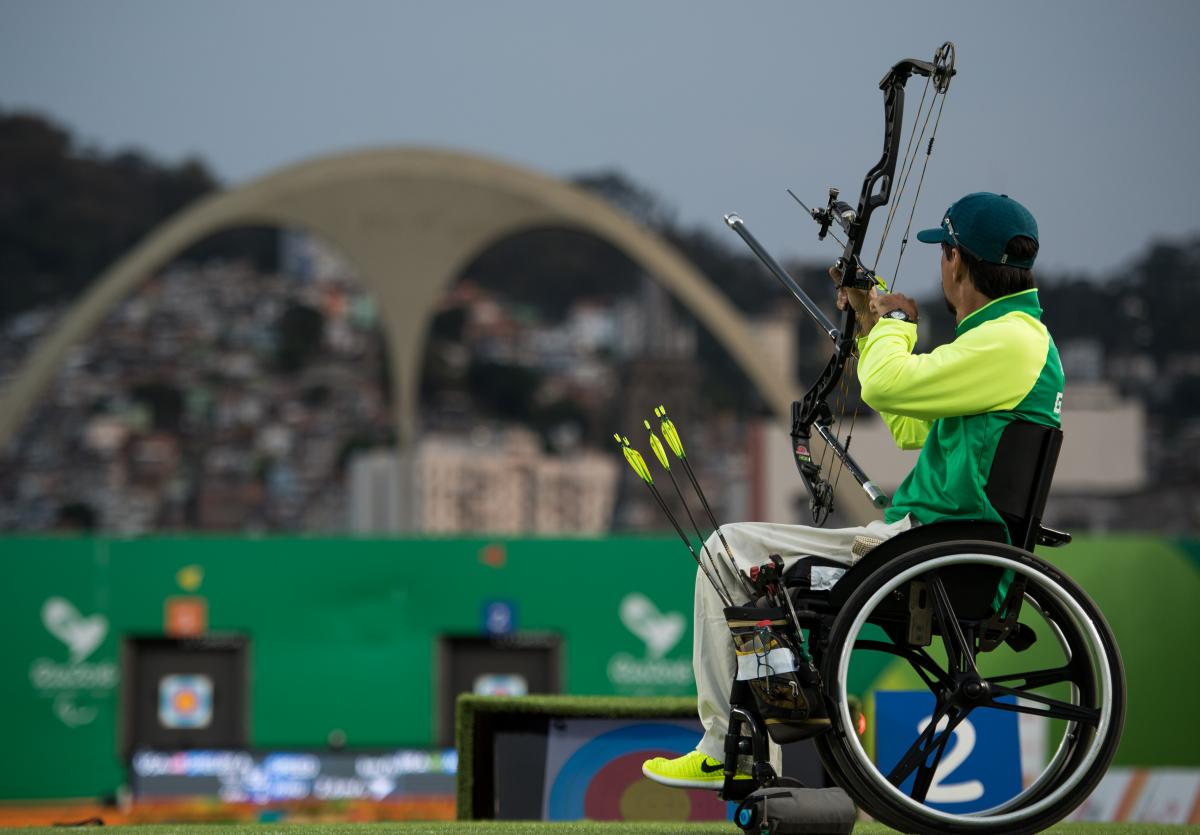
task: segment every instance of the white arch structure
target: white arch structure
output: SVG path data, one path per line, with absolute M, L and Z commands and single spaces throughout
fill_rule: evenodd
M 569 226 L 593 234 L 618 248 L 687 306 L 735 359 L 781 422 L 788 422 L 795 391 L 778 361 L 762 353 L 748 322 L 680 253 L 602 201 L 575 187 L 539 173 L 478 156 L 441 150 L 397 148 L 351 152 L 299 163 L 238 187 L 201 199 L 163 224 L 105 271 L 84 296 L 36 346 L 0 398 L 0 447 L 6 444 L 61 365 L 70 346 L 87 336 L 120 299 L 190 245 L 221 230 L 248 224 L 306 228 L 335 245 L 347 257 L 378 306 L 387 341 L 395 402 L 397 441 L 404 445 L 413 439 L 422 351 L 431 314 L 440 296 L 478 254 L 504 237 L 536 227 Z M 839 504 L 851 517 L 864 520 L 874 516 L 864 494 L 853 484 L 839 491 Z

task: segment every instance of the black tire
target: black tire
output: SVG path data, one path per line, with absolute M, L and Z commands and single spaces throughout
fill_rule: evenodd
M 828 732 L 813 738 L 819 759 L 829 779 L 832 786 L 844 787 L 846 782 L 832 749 L 837 736 L 832 732 Z
M 1125 715 L 1126 694 L 1123 668 L 1115 638 L 1098 608 L 1078 585 L 1048 563 L 1021 549 L 993 542 L 961 541 L 927 546 L 898 557 L 866 579 L 851 594 L 832 624 L 821 662 L 827 693 L 835 703 L 831 730 L 817 745 L 828 770 L 863 809 L 882 823 L 907 832 L 985 835 L 1038 832 L 1060 821 L 1087 799 L 1106 771 L 1119 743 Z M 927 806 L 915 778 L 910 797 L 892 784 L 867 755 L 850 722 L 844 676 L 853 646 L 870 616 L 913 579 L 922 578 L 931 584 L 956 572 L 1008 569 L 1027 578 L 1026 601 L 1038 601 L 1040 615 L 1054 628 L 1067 659 L 1055 684 L 1071 685 L 1071 702 L 1060 700 L 1049 706 L 1038 703 L 1038 689 L 1050 685 L 1023 683 L 1017 691 L 1032 707 L 1046 710 L 1046 718 L 1061 720 L 1065 729 L 1057 751 L 1035 783 L 999 806 L 968 814 L 952 814 Z M 986 695 L 966 696 L 961 682 L 951 688 L 943 678 L 928 684 L 958 723 L 976 708 L 997 708 L 993 695 L 1018 675 L 978 676 Z M 912 765 L 897 765 L 892 776 L 902 785 L 908 773 L 934 773 L 945 746 L 935 751 L 934 737 L 948 737 L 955 731 L 937 725 L 914 740 Z M 945 607 L 957 621 L 952 601 L 947 594 Z M 972 658 L 972 668 L 979 646 L 969 638 Z

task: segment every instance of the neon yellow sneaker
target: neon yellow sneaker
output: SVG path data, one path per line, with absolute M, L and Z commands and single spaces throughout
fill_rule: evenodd
M 683 756 L 672 759 L 657 757 L 643 762 L 642 773 L 648 778 L 664 785 L 681 788 L 720 789 L 724 780 L 724 765 L 699 751 L 693 751 Z M 734 779 L 750 779 L 749 775 L 738 774 Z

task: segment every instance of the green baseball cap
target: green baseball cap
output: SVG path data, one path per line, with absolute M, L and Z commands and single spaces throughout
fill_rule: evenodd
M 1005 254 L 1005 247 L 1014 236 L 1025 236 L 1038 241 L 1037 225 L 1033 216 L 1023 205 L 1003 194 L 978 192 L 964 196 L 948 208 L 939 227 L 918 232 L 918 240 L 927 243 L 944 243 L 961 248 L 985 262 L 1024 268 L 1031 268 L 1037 255 L 1026 259 L 1013 259 Z

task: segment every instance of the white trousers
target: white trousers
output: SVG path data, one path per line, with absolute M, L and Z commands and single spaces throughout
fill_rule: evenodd
M 706 732 L 696 749 L 718 761 L 724 761 L 724 738 L 727 731 L 731 690 L 736 670 L 736 656 L 732 637 L 723 612 L 724 605 L 706 576 L 698 570 L 695 588 L 693 665 L 697 688 L 699 718 Z M 851 552 L 853 541 L 859 534 L 884 540 L 910 528 L 911 518 L 905 518 L 889 525 L 878 519 L 865 526 L 829 530 L 797 525 L 752 522 L 723 525 L 721 531 L 728 542 L 738 568 L 747 572 L 751 566 L 766 562 L 771 554 L 781 555 L 787 568 L 805 556 L 817 556 L 851 565 L 858 559 Z M 724 556 L 725 549 L 715 532 L 705 544 L 719 565 L 721 578 L 737 605 L 749 602 Z M 772 760 L 778 769 L 780 756 L 777 745 L 771 744 Z M 700 550 L 701 557 L 708 566 L 708 555 Z

